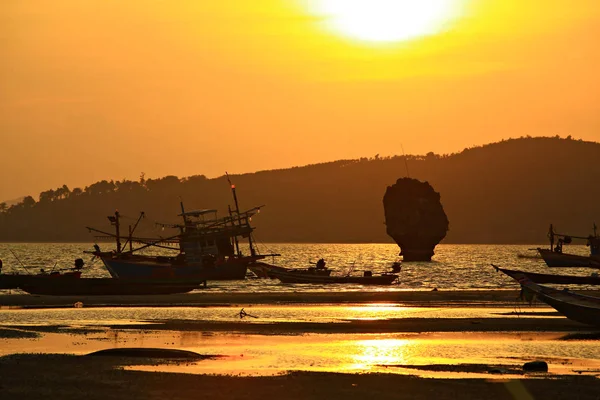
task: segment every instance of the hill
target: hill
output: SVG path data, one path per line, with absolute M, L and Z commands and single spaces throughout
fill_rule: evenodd
M 257 239 L 266 242 L 392 242 L 385 232 L 382 199 L 386 188 L 409 171 L 411 177 L 430 182 L 439 194 L 451 224 L 445 243 L 545 243 L 548 224 L 553 222 L 561 232 L 584 235 L 590 234 L 594 220 L 600 222 L 600 210 L 597 204 L 600 188 L 593 184 L 600 175 L 600 144 L 571 139 L 530 137 L 508 140 L 462 151 L 453 155 L 398 156 L 387 158 L 364 158 L 230 176 L 236 185 L 241 209 L 266 204 L 263 212 L 255 218 Z M 41 193 L 38 200 L 29 196 L 0 215 L 0 241 L 94 241 L 84 226 L 111 229 L 105 217 L 117 209 L 133 223 L 139 211 L 145 211 L 147 217 L 143 225 L 148 235 L 162 233 L 152 221 L 176 222 L 182 198 L 187 208 L 218 208 L 221 216 L 227 212 L 227 205 L 232 202 L 226 177 L 211 179 L 198 175 L 185 178 L 170 176 L 154 180 L 97 182 L 83 189 L 70 190 L 66 186 Z

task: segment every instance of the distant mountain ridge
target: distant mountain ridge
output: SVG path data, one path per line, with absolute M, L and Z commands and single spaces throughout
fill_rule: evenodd
M 342 160 L 319 164 L 230 176 L 237 188 L 241 209 L 266 204 L 263 212 L 255 217 L 256 235 L 261 242 L 391 242 L 385 231 L 382 200 L 387 187 L 406 175 L 406 163 L 411 177 L 429 182 L 440 195 L 443 206 L 450 222 L 450 229 L 444 243 L 545 243 L 548 226 L 552 222 L 559 231 L 580 235 L 590 234 L 594 221 L 600 223 L 600 189 L 596 183 L 600 177 L 600 144 L 567 138 L 528 138 L 504 140 L 450 155 L 401 156 L 352 160 Z M 95 226 L 109 230 L 106 217 L 116 209 L 133 220 L 142 209 L 147 215 L 144 228 L 147 234 L 163 234 L 152 221 L 177 221 L 180 197 L 187 208 L 217 208 L 222 216 L 227 212 L 227 204 L 233 204 L 225 176 L 211 179 L 198 175 L 180 179 L 173 176 L 152 180 L 113 182 L 97 182 L 83 189 L 60 188 L 40 194 L 39 200 L 30 198 L 0 214 L 0 241 L 94 241 L 83 226 Z

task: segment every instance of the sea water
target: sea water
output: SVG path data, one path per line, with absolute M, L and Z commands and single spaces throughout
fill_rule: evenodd
M 368 287 L 368 290 L 388 291 L 417 289 L 430 290 L 434 288 L 443 289 L 499 289 L 517 287 L 512 279 L 494 270 L 491 264 L 509 268 L 523 269 L 534 272 L 588 275 L 593 271 L 585 268 L 563 270 L 549 269 L 541 258 L 535 258 L 537 245 L 487 245 L 441 244 L 436 247 L 432 262 L 407 262 L 402 264 L 399 284 L 382 287 Z M 306 268 L 320 258 L 324 258 L 334 274 L 361 274 L 368 269 L 375 274 L 390 271 L 392 262 L 400 260 L 399 247 L 394 244 L 306 244 L 270 243 L 257 246 L 262 254 L 281 254 L 276 257 L 269 257 L 264 261 L 288 268 Z M 83 252 L 92 249 L 89 243 L 0 243 L 0 258 L 3 262 L 3 273 L 36 273 L 43 268 L 46 272 L 72 267 L 76 258 L 83 258 L 86 263 L 83 277 L 110 277 L 101 261 Z M 250 278 L 240 281 L 211 281 L 205 290 L 217 292 L 252 292 L 355 291 L 366 290 L 362 285 L 318 285 L 282 284 L 278 280 L 264 279 L 254 279 Z M 584 245 L 566 247 L 565 252 L 584 255 L 590 250 Z M 143 254 L 170 254 L 169 250 L 149 249 Z M 112 244 L 101 244 L 102 250 L 112 250 Z

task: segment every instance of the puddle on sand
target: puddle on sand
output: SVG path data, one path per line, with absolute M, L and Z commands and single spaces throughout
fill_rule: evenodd
M 127 368 L 133 370 L 252 376 L 276 375 L 292 370 L 357 373 L 373 372 L 407 374 L 429 377 L 506 379 L 514 376 L 510 374 L 466 373 L 457 368 L 453 371 L 433 371 L 400 367 L 404 365 L 455 365 L 462 364 L 509 365 L 519 369 L 527 361 L 543 359 L 549 363 L 550 374 L 574 374 L 578 371 L 595 370 L 600 369 L 600 351 L 594 342 L 566 342 L 556 340 L 560 335 L 541 334 L 445 334 L 399 334 L 383 335 L 379 334 L 307 335 L 296 337 L 241 335 L 216 335 L 202 347 L 189 347 L 185 349 L 208 354 L 223 354 L 228 357 L 188 364 L 155 366 L 132 366 Z M 541 375 L 526 375 L 533 378 Z
M 401 366 L 476 364 L 521 366 L 526 361 L 543 360 L 548 361 L 550 374 L 598 373 L 600 369 L 600 347 L 597 340 L 558 340 L 565 335 L 561 333 L 435 333 L 385 334 L 309 334 L 296 336 L 252 335 L 189 331 L 181 332 L 169 331 L 125 330 L 90 330 L 84 334 L 62 333 L 46 333 L 37 339 L 0 339 L 0 355 L 16 353 L 64 353 L 80 355 L 103 349 L 133 347 L 155 347 L 188 350 L 202 354 L 221 355 L 225 357 L 193 363 L 189 362 L 156 366 L 132 366 L 127 369 L 152 371 L 234 375 L 275 375 L 294 370 L 358 373 L 377 372 L 407 374 L 431 377 L 477 377 L 481 374 L 446 371 L 436 371 L 405 368 Z M 484 378 L 503 379 L 510 375 L 483 374 Z

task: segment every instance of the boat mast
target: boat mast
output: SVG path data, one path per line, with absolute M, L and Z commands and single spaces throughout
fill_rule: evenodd
M 121 234 L 119 228 L 119 210 L 115 210 L 115 216 L 110 215 L 107 217 L 111 224 L 115 226 L 115 238 L 117 241 L 117 253 L 121 253 Z M 99 232 L 101 232 L 96 229 L 94 229 L 95 231 Z
M 132 226 L 130 224 L 129 227 L 129 234 L 128 238 L 129 244 L 129 252 L 132 253 L 133 251 L 132 241 L 133 237 L 132 238 L 133 234 Z
M 242 219 L 240 214 L 238 200 L 237 201 L 236 188 L 234 184 L 232 184 L 232 183 L 227 172 L 226 171 L 226 176 L 229 183 L 230 184 L 233 196 L 235 205 L 235 211 L 237 215 L 238 219 L 238 225 L 240 228 L 242 224 L 241 219 Z M 251 232 L 248 236 L 249 246 L 251 254 L 251 256 L 255 256 L 255 251 L 253 245 L 252 237 Z M 248 216 L 246 213 L 245 219 L 246 225 L 249 225 Z
M 119 219 L 120 215 L 117 209 L 115 212 L 115 216 L 113 217 L 109 216 L 108 218 L 115 226 L 116 235 L 116 239 L 117 253 L 121 253 L 120 229 L 120 224 Z
M 553 226 L 554 225 L 550 224 L 549 231 L 548 235 L 550 240 L 550 251 L 554 251 L 554 235 Z
M 239 247 L 239 242 L 236 235 L 233 235 L 233 240 L 238 256 L 240 256 L 241 255 Z M 235 224 L 234 219 L 232 213 L 231 207 L 232 206 L 228 205 L 228 211 L 230 216 L 232 227 L 235 228 Z

